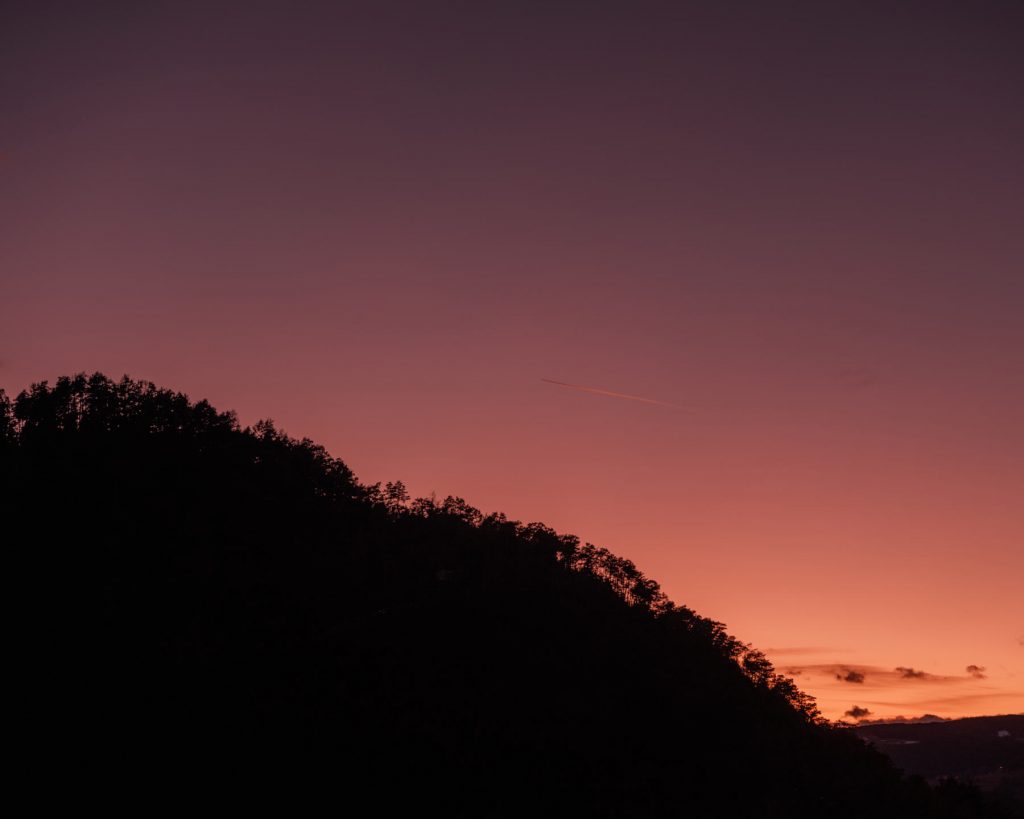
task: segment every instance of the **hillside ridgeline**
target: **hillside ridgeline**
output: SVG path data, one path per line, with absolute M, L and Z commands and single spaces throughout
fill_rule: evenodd
M 339 806 L 372 797 L 380 816 L 433 808 L 463 816 L 962 817 L 1010 815 L 969 787 L 951 784 L 942 792 L 901 774 L 886 757 L 821 719 L 811 701 L 754 649 L 727 634 L 723 626 L 671 601 L 628 560 L 537 523 L 521 524 L 498 513 L 484 515 L 457 497 L 410 499 L 400 483 L 367 486 L 313 441 L 289 438 L 267 421 L 243 429 L 233 415 L 152 384 L 94 374 L 33 385 L 12 401 L 0 395 L 0 487 L 24 609 L 32 693 L 27 708 L 33 727 L 30 753 L 63 781 L 166 781 L 179 791 L 191 787 L 187 771 L 282 772 L 299 767 L 329 786 Z

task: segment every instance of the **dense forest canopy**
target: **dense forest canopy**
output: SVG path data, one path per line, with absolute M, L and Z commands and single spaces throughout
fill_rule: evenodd
M 97 374 L 35 384 L 11 400 L 0 391 L 0 489 L 31 611 L 28 647 L 40 672 L 32 707 L 44 755 L 57 735 L 96 764 L 131 775 L 157 775 L 174 759 L 215 764 L 281 766 L 302 759 L 359 792 L 374 788 L 383 810 L 444 805 L 452 814 L 488 816 L 559 813 L 584 816 L 1003 816 L 1012 811 L 955 782 L 936 790 L 902 774 L 852 734 L 822 720 L 811 698 L 775 670 L 762 653 L 728 634 L 723 626 L 673 602 L 629 560 L 538 523 L 519 523 L 500 513 L 483 514 L 461 498 L 410 498 L 402 483 L 363 485 L 345 464 L 308 439 L 291 439 L 267 420 L 242 428 L 234 414 L 146 382 Z

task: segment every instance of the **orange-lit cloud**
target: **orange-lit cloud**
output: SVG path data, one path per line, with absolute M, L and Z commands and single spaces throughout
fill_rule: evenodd
M 781 674 L 796 675 L 798 686 L 816 697 L 820 708 L 828 716 L 862 719 L 868 715 L 859 713 L 861 709 L 870 710 L 872 718 L 880 720 L 914 718 L 928 713 L 946 718 L 987 713 L 1011 713 L 1020 711 L 1020 687 L 1013 684 L 1014 673 L 1002 665 L 996 679 L 991 679 L 989 668 L 976 664 L 961 666 L 965 674 L 942 674 L 924 671 L 910 665 L 888 666 L 842 662 L 826 663 L 780 664 Z M 857 705 L 851 709 L 848 697 L 854 688 L 859 692 Z
M 868 686 L 872 685 L 911 684 L 917 683 L 928 684 L 961 682 L 976 676 L 969 673 L 967 677 L 960 677 L 948 675 L 938 675 L 908 667 L 900 666 L 892 669 L 878 666 L 847 664 L 820 663 L 795 665 L 783 668 L 785 674 L 808 674 L 829 677 L 841 682 Z

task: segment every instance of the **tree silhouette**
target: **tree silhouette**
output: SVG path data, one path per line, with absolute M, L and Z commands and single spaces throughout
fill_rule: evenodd
M 402 482 L 362 486 L 345 464 L 308 439 L 292 439 L 266 420 L 244 429 L 233 414 L 143 381 L 110 379 L 98 373 L 34 384 L 11 401 L 0 392 L 0 489 L 25 650 L 24 668 L 31 670 L 25 709 L 33 724 L 25 754 L 49 760 L 47 771 L 62 781 L 159 781 L 180 788 L 183 763 L 209 771 L 282 771 L 298 765 L 333 785 L 335 806 L 371 795 L 379 815 L 441 810 L 451 815 L 936 817 L 1004 815 L 969 788 L 935 790 L 901 775 L 886 758 L 821 718 L 812 699 L 774 670 L 764 654 L 728 634 L 723 626 L 673 602 L 629 560 L 546 526 L 483 513 L 459 497 L 411 498 Z

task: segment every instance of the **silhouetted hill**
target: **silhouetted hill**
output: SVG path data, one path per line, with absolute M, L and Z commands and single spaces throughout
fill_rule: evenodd
M 853 729 L 861 737 L 888 755 L 900 768 L 931 780 L 952 776 L 973 781 L 990 791 L 1014 793 L 1018 798 L 1024 798 L 1024 715 L 1006 715 L 924 723 L 884 724 L 861 725 Z
M 940 791 L 901 776 L 886 757 L 818 718 L 812 701 L 774 671 L 763 655 L 728 635 L 722 626 L 670 601 L 627 560 L 549 528 L 482 514 L 458 498 L 410 500 L 400 484 L 361 486 L 344 464 L 310 441 L 289 439 L 268 422 L 241 429 L 233 415 L 143 382 L 110 380 L 98 374 L 34 385 L 11 402 L 0 396 L 0 481 L 25 689 L 20 710 L 30 723 L 19 750 L 26 778 L 38 777 L 45 792 L 79 795 L 84 787 L 149 807 L 176 795 L 204 799 L 199 783 L 244 782 L 239 799 L 300 770 L 330 809 L 382 816 L 438 811 L 448 816 L 963 817 L 1011 815 L 983 803 L 977 790 L 952 784 Z

